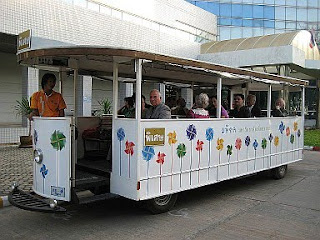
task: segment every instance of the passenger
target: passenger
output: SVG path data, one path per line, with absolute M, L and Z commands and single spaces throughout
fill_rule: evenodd
M 170 109 L 174 109 L 172 108 L 176 107 L 176 101 L 175 97 L 171 96 L 167 98 L 166 101 L 165 105 L 167 105 Z
M 288 113 L 286 109 L 285 108 L 285 102 L 283 98 L 278 98 L 275 103 L 275 109 L 272 110 L 272 116 L 275 117 L 287 117 L 288 115 Z
M 213 96 L 211 97 L 212 105 L 209 109 L 209 115 L 216 118 L 218 116 L 216 116 L 217 100 L 217 96 Z M 228 112 L 227 112 L 225 108 L 221 105 L 221 118 L 229 118 Z
M 249 111 L 248 107 L 244 106 L 244 95 L 242 94 L 236 94 L 234 97 L 234 109 L 231 110 L 229 116 L 235 118 L 250 118 L 251 116 L 250 111 Z
M 252 94 L 249 94 L 247 97 L 247 106 L 251 114 L 251 117 L 261 117 L 261 109 L 260 107 L 256 105 L 256 96 Z
M 146 118 L 146 113 L 147 110 L 146 106 L 145 97 L 146 96 L 142 95 L 141 100 L 141 118 Z
M 148 119 L 171 119 L 171 111 L 169 107 L 162 103 L 161 94 L 157 89 L 153 89 L 150 93 L 150 102 L 152 106 L 146 110 L 146 116 L 144 116 Z
M 64 110 L 66 107 L 65 101 L 60 93 L 54 91 L 53 89 L 56 83 L 56 78 L 54 74 L 50 73 L 46 73 L 42 78 L 41 82 L 42 90 L 34 93 L 31 98 L 31 103 L 30 107 L 32 111 L 29 116 L 29 118 L 31 121 L 33 116 L 50 117 L 64 117 L 65 115 Z
M 125 101 L 125 105 L 118 110 L 118 115 L 123 115 L 127 118 L 134 118 L 135 116 L 135 114 L 134 101 L 132 97 L 127 97 L 123 100 Z
M 209 104 L 209 98 L 207 94 L 204 93 L 198 94 L 195 99 L 195 103 L 193 108 L 188 111 L 187 116 L 189 118 L 209 118 L 209 112 L 206 110 L 205 109 Z
M 186 103 L 185 99 L 180 97 L 177 101 L 177 106 L 172 109 L 171 112 L 174 115 L 186 116 L 189 110 L 190 109 L 186 108 Z

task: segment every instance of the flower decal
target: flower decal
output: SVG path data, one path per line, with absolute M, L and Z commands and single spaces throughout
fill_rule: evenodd
M 42 173 L 43 178 L 45 178 L 48 173 L 48 169 L 46 168 L 45 164 L 43 164 L 40 170 L 41 175 Z
M 268 138 L 271 143 L 273 139 L 273 137 L 272 133 L 270 133 Z
M 296 132 L 298 129 L 298 124 L 299 123 L 295 122 L 294 122 L 293 126 L 294 124 L 293 130 Z
M 235 148 L 238 150 L 240 150 L 242 146 L 242 142 L 241 138 L 237 138 L 235 144 Z
M 126 141 L 125 146 L 126 144 L 126 149 L 124 150 L 126 154 L 127 154 L 132 156 L 134 152 L 133 147 L 136 145 L 132 142 L 130 142 Z
M 232 155 L 232 151 L 233 147 L 232 145 L 227 145 L 227 155 L 230 155 L 228 156 Z
M 35 146 L 36 145 L 38 141 L 38 134 L 36 130 L 37 129 L 34 129 L 34 135 L 33 133 L 34 142 Z
M 172 133 L 171 131 L 168 135 L 168 141 L 169 145 L 175 144 L 177 141 L 176 137 L 176 133 L 174 130 Z
M 142 151 L 142 155 L 144 160 L 149 161 L 152 159 L 155 154 L 154 147 L 150 146 L 145 146 Z
M 186 131 L 187 137 L 191 142 L 195 137 L 197 135 L 197 131 L 194 125 L 192 124 L 190 124 L 187 129 Z
M 167 156 L 163 153 L 161 153 L 159 152 L 157 156 L 158 156 L 158 159 L 155 161 L 160 164 L 164 164 L 164 157 Z
M 198 151 L 202 151 L 203 150 L 203 146 L 204 142 L 199 140 L 197 140 L 197 144 L 196 149 Z
M 294 136 L 295 135 L 291 134 L 290 139 L 290 143 L 293 144 L 294 142 Z
M 248 135 L 245 139 L 245 145 L 248 147 L 250 144 L 251 140 L 249 136 Z
M 222 138 L 218 138 L 217 141 L 217 148 L 216 146 L 217 150 L 221 151 L 223 149 L 224 145 L 223 146 L 224 140 Z
M 262 149 L 266 149 L 267 145 L 267 141 L 266 138 L 263 138 L 261 144 Z
M 302 136 L 301 135 L 301 131 L 302 130 L 298 129 L 297 134 L 298 137 Z
M 180 143 L 177 148 L 177 154 L 179 158 L 183 158 L 181 157 L 185 156 L 186 152 L 186 148 L 185 144 L 181 143 Z
M 66 139 L 66 138 L 64 134 L 58 130 L 55 130 L 51 136 L 50 141 L 51 139 L 51 144 L 55 150 L 56 148 L 57 152 L 59 149 L 60 151 L 65 147 Z
M 253 146 L 254 150 L 257 150 L 258 144 L 257 140 L 255 138 L 254 144 L 253 142 Z
M 288 126 L 286 129 L 286 136 L 289 136 L 290 134 L 290 128 Z
M 125 133 L 123 128 L 119 128 L 117 131 L 117 137 L 119 141 L 123 141 L 125 137 Z
M 206 131 L 206 140 L 211 141 L 212 141 L 214 134 L 214 130 L 211 128 L 207 128 Z
M 277 135 L 274 139 L 274 145 L 277 147 L 279 144 L 279 138 Z
M 279 130 L 281 134 L 282 134 L 285 128 L 285 126 L 282 120 L 279 126 Z

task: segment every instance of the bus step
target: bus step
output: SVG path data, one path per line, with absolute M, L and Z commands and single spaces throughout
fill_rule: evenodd
M 78 196 L 79 204 L 85 204 L 94 202 L 99 201 L 115 198 L 120 196 L 115 194 L 109 193 L 104 193 L 102 194 L 95 195 L 89 194 L 85 196 Z
M 110 179 L 111 178 L 98 175 L 84 171 L 78 170 L 76 172 L 76 188 L 79 189 L 86 189 L 95 188 L 101 186 L 107 185 L 108 187 L 110 184 Z

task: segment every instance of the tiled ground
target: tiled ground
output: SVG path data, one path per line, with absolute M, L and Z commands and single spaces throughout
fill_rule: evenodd
M 11 190 L 11 186 L 13 182 L 18 182 L 20 190 L 30 191 L 32 187 L 32 167 L 33 159 L 32 148 L 20 148 L 17 146 L 0 146 L 0 196 L 7 195 Z

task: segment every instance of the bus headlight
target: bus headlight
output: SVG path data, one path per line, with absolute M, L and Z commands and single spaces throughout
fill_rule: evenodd
M 34 152 L 34 161 L 38 163 L 39 164 L 42 162 L 43 158 L 43 154 L 41 150 L 39 149 L 35 149 Z

